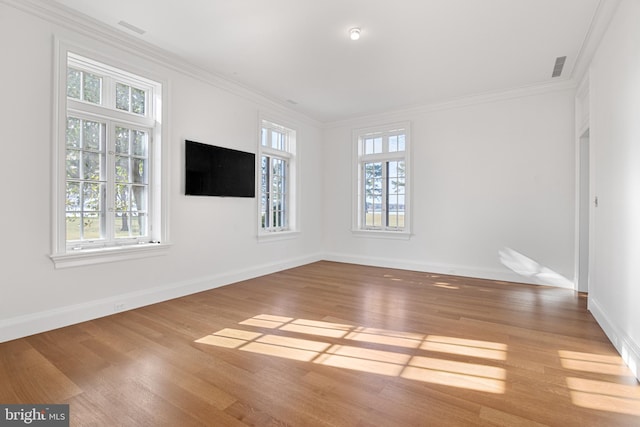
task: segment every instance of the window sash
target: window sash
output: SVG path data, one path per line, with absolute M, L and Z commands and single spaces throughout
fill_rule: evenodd
M 280 231 L 289 229 L 289 162 L 287 158 L 270 155 L 262 155 L 261 160 L 261 228 L 266 231 Z
M 406 207 L 406 177 L 405 173 L 406 167 L 404 160 L 391 159 L 391 160 L 371 162 L 364 160 L 360 163 L 360 220 L 361 228 L 368 230 L 401 230 L 405 229 Z
M 98 154 L 100 158 L 99 179 L 87 179 L 81 175 L 84 164 L 79 162 L 79 177 L 65 177 L 65 187 L 78 184 L 78 195 L 81 204 L 77 210 L 68 210 L 68 190 L 64 193 L 65 201 L 65 238 L 67 250 L 123 245 L 151 241 L 150 234 L 152 196 L 149 185 L 152 180 L 153 136 L 153 129 L 137 126 L 112 120 L 108 118 L 91 115 L 77 111 L 69 110 L 68 117 L 81 120 L 100 123 L 102 128 L 101 145 L 99 150 L 81 150 L 65 147 L 65 153 L 78 151 L 82 153 Z M 118 152 L 116 145 L 116 128 L 145 133 L 146 137 L 146 149 L 143 155 L 133 153 L 132 141 L 127 153 Z M 135 182 L 131 168 L 127 174 L 128 180 L 118 180 L 116 157 L 130 165 L 139 165 L 144 161 L 142 181 Z M 83 189 L 88 185 L 99 185 L 97 209 L 85 209 Z M 74 218 L 78 220 L 78 239 L 69 239 L 71 234 L 69 228 Z M 131 232 L 136 229 L 140 234 L 136 235 Z M 117 229 L 118 218 L 120 223 L 120 230 Z M 125 191 L 127 199 L 122 198 Z M 135 209 L 133 209 L 133 200 L 135 200 Z M 87 229 L 93 230 L 87 234 Z

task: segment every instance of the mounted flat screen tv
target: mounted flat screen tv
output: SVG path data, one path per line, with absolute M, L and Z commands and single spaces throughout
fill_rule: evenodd
M 185 184 L 185 195 L 235 197 L 255 197 L 255 154 L 191 141 L 185 140 L 186 175 Z

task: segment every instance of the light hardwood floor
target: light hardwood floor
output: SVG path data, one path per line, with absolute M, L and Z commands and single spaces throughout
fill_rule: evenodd
M 569 290 L 328 262 L 320 262 L 41 334 L 0 344 L 0 403 L 69 403 L 73 426 L 461 426 L 470 425 L 493 426 L 640 426 L 640 386 L 586 309 L 586 296 Z

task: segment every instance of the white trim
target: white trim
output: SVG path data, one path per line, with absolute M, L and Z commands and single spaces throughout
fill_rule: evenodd
M 117 246 L 105 247 L 97 249 L 85 249 L 58 254 L 52 254 L 50 257 L 54 263 L 56 269 L 66 268 L 105 263 L 130 260 L 156 256 L 166 255 L 170 246 L 169 244 L 149 243 L 144 244 L 134 244 L 123 246 Z
M 212 289 L 226 285 L 322 260 L 321 254 L 313 254 L 305 256 L 272 263 L 267 263 L 253 267 L 249 269 L 244 268 L 216 275 L 200 277 L 170 284 L 156 288 L 128 293 L 88 302 L 0 320 L 0 342 L 7 341 L 102 317 L 113 314 L 118 311 L 133 309 Z
M 640 381 L 640 344 L 634 342 L 633 338 L 626 334 L 623 329 L 616 326 L 606 314 L 596 299 L 590 297 L 588 300 L 588 308 L 608 338 L 620 354 L 623 360 L 633 373 L 636 378 Z
M 574 137 L 575 143 L 574 148 L 575 174 L 574 172 L 575 186 L 574 190 L 575 198 L 574 227 L 574 287 L 576 291 L 586 291 L 579 288 L 584 278 L 581 277 L 580 269 L 581 237 L 581 207 L 582 198 L 581 177 L 583 171 L 581 165 L 583 152 L 582 151 L 583 137 L 589 129 L 590 123 L 590 114 L 589 95 L 590 91 L 589 80 L 589 75 L 587 74 L 578 87 L 575 95 L 574 106 L 575 116 Z M 592 239 L 589 240 L 589 254 L 593 253 L 592 243 Z M 591 194 L 589 194 L 589 210 L 591 210 Z M 592 225 L 588 224 L 590 236 Z M 591 163 L 592 153 L 589 153 L 589 160 Z M 593 168 L 589 168 L 590 175 L 592 175 Z M 588 184 L 590 189 L 593 187 L 591 182 Z M 589 212 L 589 217 L 592 218 L 592 212 Z
M 281 231 L 263 232 L 259 233 L 257 238 L 259 243 L 265 243 L 286 240 L 290 240 L 298 238 L 301 234 L 300 231 L 294 230 L 285 230 Z
M 475 268 L 459 265 L 434 263 L 400 259 L 386 258 L 356 255 L 333 252 L 331 253 L 325 253 L 324 259 L 330 261 L 372 266 L 433 273 L 437 274 L 461 276 L 476 279 L 480 279 L 493 280 L 542 286 L 539 282 L 532 278 L 520 275 L 514 272 L 508 270 L 481 268 Z
M 593 17 L 590 23 L 589 28 L 578 53 L 571 73 L 571 77 L 574 81 L 581 82 L 588 71 L 589 66 L 601 41 L 609 26 L 609 24 L 615 13 L 620 3 L 620 0 L 600 0 Z
M 352 232 L 353 236 L 363 238 L 387 239 L 396 240 L 410 240 L 413 234 L 407 231 L 400 231 L 380 230 L 374 229 L 370 230 L 364 229 L 354 229 L 350 231 Z
M 571 90 L 575 90 L 576 86 L 575 82 L 571 80 L 562 80 L 556 82 L 532 85 L 499 91 L 488 92 L 464 96 L 443 101 L 426 104 L 422 104 L 375 114 L 366 114 L 336 121 L 324 123 L 323 129 L 329 129 L 347 127 L 357 128 L 371 126 L 371 123 L 382 122 L 394 122 L 406 120 L 410 117 L 427 114 L 440 111 L 467 107 L 476 105 L 526 97 L 560 91 Z

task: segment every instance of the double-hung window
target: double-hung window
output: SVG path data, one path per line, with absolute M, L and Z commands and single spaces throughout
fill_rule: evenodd
M 54 238 L 54 260 L 74 253 L 91 252 L 135 245 L 157 243 L 161 240 L 160 177 L 160 114 L 161 84 L 67 51 L 65 67 L 61 67 L 64 84 L 59 93 L 64 110 L 58 125 L 62 130 L 58 132 L 57 151 L 57 181 L 55 211 L 57 232 Z
M 296 173 L 295 162 L 296 134 L 295 130 L 267 120 L 261 120 L 259 152 L 260 165 L 259 206 L 259 226 L 260 234 L 295 231 L 295 193 Z
M 391 232 L 401 235 L 406 235 L 410 234 L 409 207 L 409 144 L 410 132 L 409 123 L 403 123 L 383 127 L 359 130 L 354 132 L 354 150 L 357 161 L 357 175 L 355 193 L 355 206 L 354 231 Z

